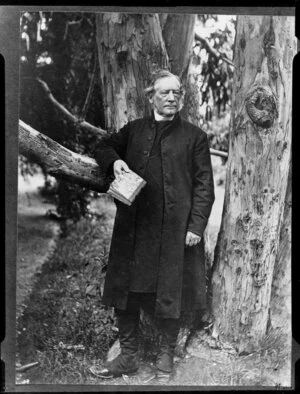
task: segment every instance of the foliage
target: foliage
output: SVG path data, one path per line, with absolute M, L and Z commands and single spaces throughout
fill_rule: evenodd
M 233 49 L 235 37 L 235 30 L 236 18 L 233 16 L 230 17 L 217 15 L 198 15 L 198 22 L 196 26 L 196 33 L 206 41 L 204 42 L 197 40 L 193 52 L 199 56 L 199 89 L 201 93 L 201 106 L 200 111 L 203 117 L 201 126 L 208 134 L 211 148 L 228 152 L 229 123 L 230 119 L 233 76 L 234 68 L 232 64 L 233 58 Z M 226 159 L 221 159 L 225 163 Z
M 86 100 L 93 74 L 98 72 L 97 65 L 98 63 L 95 36 L 94 14 L 78 13 L 34 12 L 25 12 L 21 17 L 20 83 L 20 118 L 59 143 L 76 152 L 84 154 L 90 154 L 95 144 L 95 138 L 87 135 L 81 130 L 62 118 L 49 102 L 45 93 L 35 78 L 43 79 L 48 85 L 55 98 L 77 117 L 85 119 L 95 125 L 100 125 L 102 121 L 102 115 L 100 87 L 96 77 L 90 99 Z M 89 191 L 79 187 L 75 187 L 65 181 L 60 181 L 56 191 L 58 210 L 64 217 L 72 217 L 76 220 L 82 215 L 86 215 L 89 202 Z
M 233 66 L 225 61 L 224 58 L 232 61 L 234 40 L 235 36 L 235 17 L 222 28 L 218 27 L 219 16 L 215 15 L 213 16 L 207 15 L 198 18 L 199 23 L 196 32 L 198 31 L 212 49 L 210 52 L 203 42 L 196 42 L 195 52 L 201 57 L 201 70 L 202 82 L 201 86 L 202 104 L 206 104 L 206 120 L 211 120 L 213 111 L 211 107 L 216 106 L 218 116 L 229 109 L 231 104 L 232 85 L 233 73 Z M 210 25 L 214 26 L 213 30 Z
M 71 218 L 75 221 L 79 220 L 81 216 L 85 216 L 88 212 L 88 205 L 90 201 L 90 194 L 89 190 L 82 188 L 76 184 L 73 184 L 69 182 L 61 181 L 57 181 L 56 192 L 57 213 L 64 218 Z
M 32 176 L 38 172 L 38 166 L 34 163 L 33 163 L 26 157 L 22 155 L 19 155 L 19 161 L 18 166 L 19 164 L 19 169 L 21 176 L 25 179 L 28 175 Z
M 205 123 L 203 129 L 207 132 L 210 146 L 216 149 L 221 151 L 228 152 L 229 140 L 230 112 L 226 112 L 217 117 L 212 120 Z M 227 161 L 227 158 L 222 158 L 222 162 L 224 165 Z

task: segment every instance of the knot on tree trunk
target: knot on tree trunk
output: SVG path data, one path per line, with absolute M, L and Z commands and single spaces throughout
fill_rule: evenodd
M 271 89 L 267 86 L 254 87 L 256 88 L 251 89 L 247 96 L 245 100 L 246 110 L 248 115 L 253 122 L 258 125 L 265 128 L 269 128 L 273 125 L 274 121 L 278 116 L 277 105 L 275 97 Z

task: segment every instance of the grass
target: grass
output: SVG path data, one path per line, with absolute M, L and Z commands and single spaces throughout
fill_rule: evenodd
M 112 218 L 109 214 L 103 214 L 97 219 L 88 218 L 80 220 L 77 224 L 69 224 L 65 237 L 58 240 L 57 247 L 51 258 L 43 266 L 27 303 L 27 308 L 19 319 L 17 326 L 18 341 L 17 345 L 19 360 L 22 364 L 39 361 L 41 366 L 27 373 L 30 383 L 86 383 L 87 369 L 94 363 L 103 360 L 109 347 L 113 342 L 116 336 L 114 329 L 115 322 L 112 310 L 101 305 L 100 292 L 108 256 L 108 251 L 112 227 Z
M 273 329 L 264 339 L 261 343 L 259 350 L 251 354 L 242 356 L 237 354 L 227 353 L 221 350 L 209 347 L 206 335 L 200 332 L 197 335 L 188 346 L 188 354 L 184 361 L 178 366 L 174 383 L 199 385 L 257 387 L 269 387 L 290 386 L 291 357 L 290 336 L 285 332 L 280 329 Z
M 53 204 L 44 201 L 38 193 L 23 193 L 18 194 L 18 235 L 17 258 L 17 318 L 21 315 L 26 306 L 24 303 L 30 291 L 36 273 L 51 254 L 55 246 L 55 241 L 59 233 L 59 225 L 55 222 L 46 217 L 44 213 L 50 208 L 54 208 Z

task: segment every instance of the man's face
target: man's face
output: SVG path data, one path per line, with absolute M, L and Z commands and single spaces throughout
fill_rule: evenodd
M 180 109 L 180 98 L 181 100 L 180 84 L 176 77 L 171 76 L 162 78 L 157 81 L 154 86 L 154 91 L 153 95 L 149 100 L 158 114 L 165 117 L 173 117 Z

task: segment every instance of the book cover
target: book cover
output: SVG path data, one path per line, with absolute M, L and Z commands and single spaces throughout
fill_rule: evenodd
M 124 203 L 130 206 L 140 191 L 145 185 L 146 181 L 137 174 L 132 171 L 128 172 L 123 172 L 122 175 L 115 179 L 111 184 L 107 193 L 111 195 L 115 198 Z

